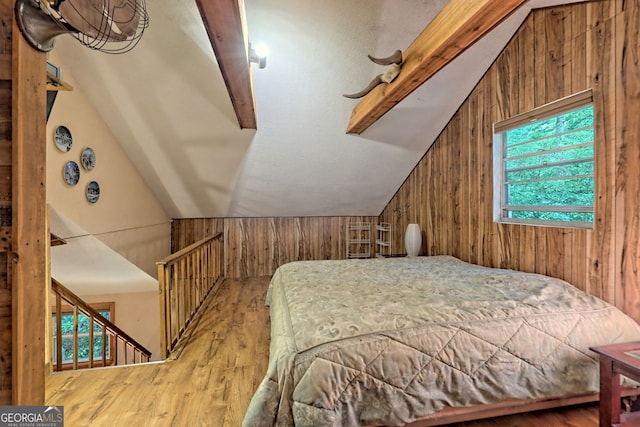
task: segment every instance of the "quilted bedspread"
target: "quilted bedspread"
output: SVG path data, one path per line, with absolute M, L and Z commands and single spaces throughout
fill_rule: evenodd
M 640 327 L 618 309 L 562 281 L 541 275 L 476 266 L 448 256 L 432 257 L 293 262 L 280 267 L 273 276 L 268 296 L 271 314 L 271 340 L 268 372 L 254 395 L 244 419 L 243 426 L 399 426 L 444 408 L 495 403 L 510 398 L 529 399 L 599 391 L 599 368 L 597 355 L 589 350 L 589 346 L 640 339 Z

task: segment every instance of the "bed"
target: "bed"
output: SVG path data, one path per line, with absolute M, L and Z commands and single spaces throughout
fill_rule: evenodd
M 640 327 L 618 309 L 560 280 L 541 275 L 472 265 L 450 256 L 322 261 L 297 261 L 280 266 L 272 278 L 267 296 L 271 319 L 271 338 L 268 370 L 252 399 L 242 424 L 246 427 L 278 426 L 403 426 L 458 409 L 474 414 L 474 408 L 491 408 L 504 402 L 513 407 L 522 402 L 570 402 L 573 396 L 597 396 L 599 376 L 598 356 L 588 349 L 593 345 L 640 340 Z M 492 416 L 491 412 L 479 410 L 477 417 Z

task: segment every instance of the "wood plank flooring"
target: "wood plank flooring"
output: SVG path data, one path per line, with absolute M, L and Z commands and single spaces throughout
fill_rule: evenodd
M 64 406 L 66 427 L 89 426 L 154 426 L 212 426 L 239 427 L 251 397 L 266 371 L 268 359 L 269 335 L 269 321 L 268 310 L 263 304 L 269 277 L 236 280 L 226 280 L 205 303 L 203 316 L 195 323 L 186 343 L 171 360 L 160 363 L 72 372 L 53 373 L 46 380 L 46 404 Z M 554 410 L 455 424 L 450 427 L 598 427 L 597 405 L 586 405 L 568 409 Z

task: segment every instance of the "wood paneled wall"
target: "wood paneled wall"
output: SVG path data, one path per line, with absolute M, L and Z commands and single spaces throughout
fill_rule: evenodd
M 346 225 L 350 222 L 369 222 L 371 226 L 372 253 L 375 248 L 375 229 L 378 217 L 293 217 L 271 218 L 235 218 L 181 219 L 172 221 L 172 253 L 212 233 L 223 231 L 225 240 L 225 266 L 226 276 L 230 278 L 242 278 L 272 275 L 278 266 L 291 261 L 303 260 L 346 259 Z
M 640 321 L 640 149 L 640 0 L 604 0 L 533 11 L 511 41 L 473 91 L 382 213 L 380 221 L 391 222 L 395 230 L 403 230 L 409 222 L 418 222 L 424 231 L 422 253 L 426 255 L 449 254 L 473 263 L 540 273 L 565 279 L 577 287 L 613 303 Z M 493 222 L 492 199 L 492 123 L 588 88 L 593 88 L 596 117 L 596 208 L 594 230 L 497 224 Z M 393 234 L 394 252 L 402 251 L 402 232 Z
M 11 105 L 12 101 L 11 82 L 12 73 L 11 66 L 11 43 L 0 44 L 0 103 L 1 107 L 0 112 L 0 170 L 2 186 L 0 188 L 0 227 L 11 227 L 11 185 L 12 163 L 12 124 Z M 9 250 L 0 250 L 0 405 L 7 405 L 11 403 L 12 381 L 12 311 L 12 295 L 8 269 L 9 265 Z M 5 3 L 10 3 L 3 0 L 0 4 L 7 13 L 3 13 L 2 19 L 9 20 L 11 16 L 10 10 Z M 11 35 L 7 30 L 11 28 L 10 24 L 5 26 L 1 29 L 4 40 L 10 40 Z
M 12 163 L 12 122 L 11 107 L 12 103 L 11 80 L 11 43 L 0 44 L 0 107 L 0 165 L 0 227 L 11 227 L 11 185 Z M 7 405 L 11 404 L 12 378 L 12 367 L 11 363 L 12 357 L 12 296 L 8 270 L 9 264 L 9 251 L 5 249 L 0 252 L 0 405 Z M 0 5 L 4 10 L 2 18 L 10 23 L 1 28 L 3 39 L 10 40 L 11 35 L 8 29 L 10 29 L 11 10 L 6 1 L 2 1 Z

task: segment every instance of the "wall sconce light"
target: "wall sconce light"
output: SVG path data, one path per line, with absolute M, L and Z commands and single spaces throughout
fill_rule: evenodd
M 268 53 L 268 47 L 263 44 L 257 44 L 254 48 L 249 43 L 249 63 L 256 63 L 260 69 L 264 69 L 266 66 L 267 57 Z
M 405 248 L 407 252 L 407 257 L 414 257 L 418 256 L 421 248 L 422 242 L 422 237 L 421 230 L 418 224 L 413 223 L 408 225 L 405 234 Z

